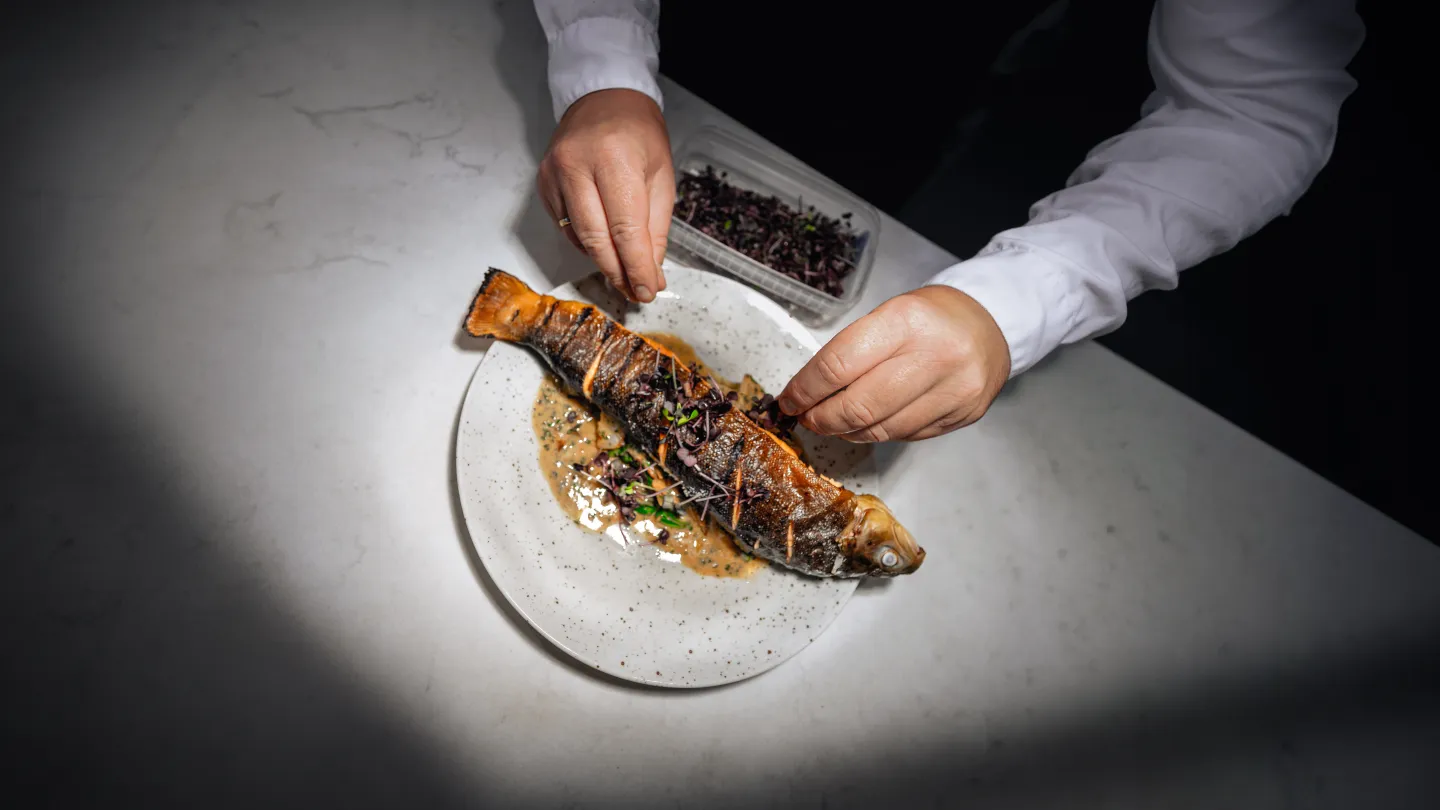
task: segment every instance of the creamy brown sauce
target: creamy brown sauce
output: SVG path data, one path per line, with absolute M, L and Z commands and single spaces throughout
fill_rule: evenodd
M 729 533 L 711 517 L 702 524 L 699 509 L 681 508 L 679 526 L 663 523 L 659 517 L 637 514 L 632 522 L 622 527 L 619 511 L 607 489 L 586 472 L 573 469 L 572 464 L 586 465 L 599 452 L 625 446 L 624 427 L 580 398 L 567 394 L 554 377 L 547 374 L 538 391 L 531 420 L 537 437 L 540 466 L 561 508 L 584 528 L 607 535 L 623 546 L 644 541 L 663 559 L 680 563 L 702 575 L 747 578 L 769 563 L 739 550 Z M 685 363 L 700 363 L 702 370 L 715 375 L 696 358 L 693 348 L 676 336 L 653 332 L 646 336 L 675 353 Z M 748 374 L 738 386 L 715 376 L 720 385 L 740 392 L 743 408 L 764 393 Z M 657 467 L 652 473 L 652 486 L 659 490 L 672 484 Z

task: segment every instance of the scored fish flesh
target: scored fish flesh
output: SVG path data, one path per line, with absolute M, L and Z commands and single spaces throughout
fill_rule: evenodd
M 926 554 L 877 497 L 855 493 L 812 469 L 791 448 L 732 405 L 734 400 L 712 379 L 680 363 L 673 353 L 646 337 L 628 330 L 591 305 L 538 294 L 512 275 L 491 268 L 473 302 L 463 326 L 469 335 L 518 343 L 536 351 L 568 388 L 584 397 L 625 426 L 628 441 L 654 458 L 682 488 L 688 500 L 716 517 L 746 551 L 804 573 L 822 577 L 892 576 L 914 572 Z

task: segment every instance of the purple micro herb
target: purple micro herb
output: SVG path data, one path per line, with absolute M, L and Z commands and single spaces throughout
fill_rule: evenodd
M 854 232 L 849 212 L 835 219 L 798 200 L 794 208 L 777 198 L 741 189 L 725 181 L 725 173 L 718 173 L 708 165 L 703 173 L 683 175 L 678 184 L 676 210 L 685 209 L 687 223 L 713 239 L 784 275 L 837 298 L 843 294 L 845 278 L 854 270 L 861 251 L 860 235 Z
M 771 395 L 767 393 L 745 414 L 758 425 L 783 440 L 789 438 L 798 421 L 797 417 L 785 415 L 780 409 L 778 401 Z
M 676 452 L 676 457 L 688 467 L 693 467 L 697 464 L 698 460 L 689 450 L 682 445 L 677 447 Z
M 762 486 L 753 486 L 749 484 L 745 484 L 741 488 L 739 492 L 736 496 L 736 501 L 743 507 L 748 505 L 768 498 L 769 494 L 768 489 Z
M 717 499 L 727 497 L 725 493 L 712 491 L 702 495 L 696 495 L 676 503 L 676 509 L 682 507 L 694 502 L 706 502 Z

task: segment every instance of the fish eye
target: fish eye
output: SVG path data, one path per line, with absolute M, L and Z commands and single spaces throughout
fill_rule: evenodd
M 901 561 L 900 556 L 894 549 L 888 546 L 882 546 L 877 552 L 876 558 L 881 566 L 888 569 L 898 567 Z

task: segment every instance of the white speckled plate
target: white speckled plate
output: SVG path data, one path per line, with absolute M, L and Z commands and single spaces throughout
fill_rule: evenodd
M 802 650 L 835 619 L 854 590 L 856 580 L 817 580 L 771 565 L 747 579 L 705 577 L 665 557 L 662 549 L 637 539 L 628 546 L 577 525 L 559 508 L 541 472 L 530 413 L 545 370 L 540 358 L 519 347 L 498 342 L 489 349 L 473 379 L 463 407 L 456 451 L 459 492 L 471 539 L 488 573 L 516 610 L 552 643 L 589 666 L 628 680 L 669 687 L 703 687 L 744 679 L 768 670 Z M 626 311 L 619 319 L 631 330 L 669 332 L 683 338 L 721 375 L 735 380 L 748 373 L 776 393 L 819 347 L 813 336 L 770 299 L 728 278 L 667 264 L 668 288 L 655 303 Z M 819 440 L 809 435 L 801 437 L 818 468 L 858 491 L 875 492 L 876 476 L 867 447 Z M 615 316 L 619 301 L 596 277 L 550 291 L 557 297 L 590 301 Z

